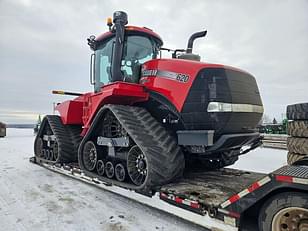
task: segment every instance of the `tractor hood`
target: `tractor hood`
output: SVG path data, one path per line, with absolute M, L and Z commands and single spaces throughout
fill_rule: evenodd
M 233 67 L 217 64 L 212 64 L 189 60 L 173 59 L 157 59 L 146 62 L 142 67 L 140 83 L 146 86 L 146 88 L 166 97 L 176 108 L 179 113 L 181 113 L 186 129 L 198 129 L 215 130 L 216 132 L 229 133 L 246 131 L 254 128 L 261 118 L 263 113 L 263 106 L 258 87 L 255 78 L 250 74 L 245 71 Z

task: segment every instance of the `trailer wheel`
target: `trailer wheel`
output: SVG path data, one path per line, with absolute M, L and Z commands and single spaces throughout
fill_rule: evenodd
M 308 195 L 304 193 L 296 192 L 284 192 L 286 193 L 281 193 L 274 196 L 265 202 L 260 211 L 258 220 L 259 226 L 259 231 L 308 231 Z

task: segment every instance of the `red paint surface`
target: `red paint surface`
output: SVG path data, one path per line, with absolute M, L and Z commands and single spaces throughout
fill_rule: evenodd
M 182 204 L 183 203 L 183 199 L 182 199 L 178 197 L 176 197 L 175 200 L 176 203 L 178 203 Z
M 74 124 L 78 125 L 82 124 L 82 120 L 83 104 L 83 96 L 79 97 L 77 97 L 77 98 L 73 100 L 65 101 L 63 103 L 59 104 L 56 106 L 56 110 L 60 112 L 61 119 L 64 125 L 65 124 Z
M 233 203 L 240 199 L 239 194 L 238 196 L 237 194 L 229 198 L 229 200 L 232 204 Z
M 239 213 L 231 211 L 229 211 L 229 215 L 235 218 L 240 218 L 241 216 Z
M 189 78 L 187 82 L 181 82 L 174 79 L 168 79 L 161 76 L 153 77 L 155 76 L 143 77 L 139 81 L 143 84 L 137 84 L 122 82 L 116 82 L 103 86 L 100 92 L 96 93 L 87 93 L 74 99 L 75 100 L 66 101 L 57 106 L 56 108 L 60 113 L 62 120 L 64 124 L 78 124 L 83 126 L 83 130 L 81 135 L 85 135 L 93 120 L 98 110 L 105 104 L 111 104 L 132 105 L 138 102 L 144 102 L 148 100 L 149 96 L 148 90 L 154 91 L 163 95 L 176 107 L 178 111 L 181 111 L 189 92 L 193 82 L 201 69 L 208 68 L 220 68 L 233 69 L 241 72 L 241 70 L 217 64 L 211 64 L 194 61 L 177 59 L 156 59 L 146 62 L 142 67 L 143 70 L 156 70 L 167 71 L 175 73 L 189 75 Z M 150 30 L 144 28 L 138 29 L 149 32 Z M 133 27 L 131 28 L 135 30 L 137 28 Z
M 147 76 L 149 77 L 142 77 L 140 81 L 149 89 L 157 92 L 163 95 L 168 98 L 168 100 L 174 104 L 178 111 L 182 110 L 185 100 L 188 94 L 193 82 L 197 75 L 200 70 L 204 68 L 223 68 L 230 69 L 243 72 L 243 71 L 235 68 L 218 64 L 212 64 L 194 61 L 179 59 L 154 59 L 156 60 L 151 60 L 143 64 L 142 70 L 160 70 L 172 72 L 189 75 L 189 80 L 185 83 L 161 77 Z
M 259 186 L 258 182 L 256 182 L 252 184 L 248 189 L 249 192 L 252 192 L 257 189 L 260 188 L 260 184 Z
M 191 204 L 190 204 L 192 208 L 194 208 L 199 209 L 200 207 L 200 205 L 196 202 L 191 202 Z
M 156 38 L 162 42 L 162 40 L 160 36 L 158 34 L 151 30 L 147 28 L 134 26 L 125 26 L 125 30 L 128 31 L 133 31 L 145 33 Z M 97 41 L 101 41 L 114 35 L 115 34 L 109 31 L 98 36 L 95 40 Z
M 293 182 L 293 177 L 289 176 L 287 176 L 277 175 L 276 178 L 277 181 L 281 181 L 291 183 Z
M 73 100 L 66 101 L 58 105 L 56 108 L 59 112 L 61 116 L 62 122 L 65 124 L 77 124 L 85 126 L 82 132 L 82 135 L 85 135 L 93 120 L 97 112 L 103 105 L 108 104 L 112 104 L 131 105 L 137 102 L 148 101 L 149 94 L 144 90 L 144 86 L 137 84 L 128 83 L 122 82 L 116 82 L 102 87 L 101 92 L 97 93 L 87 93 Z

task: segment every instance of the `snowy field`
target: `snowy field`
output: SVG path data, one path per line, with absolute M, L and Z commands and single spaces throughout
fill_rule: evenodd
M 52 172 L 30 163 L 28 159 L 33 155 L 33 131 L 29 129 L 8 129 L 6 138 L 0 138 L 0 230 L 108 230 L 112 231 L 143 230 L 206 230 L 198 226 L 130 199 L 120 196 L 108 191 L 99 189 Z M 233 167 L 241 169 L 268 173 L 286 163 L 286 150 L 259 148 L 243 156 Z M 155 199 L 156 207 L 164 206 L 167 210 L 181 213 L 181 210 Z M 196 215 L 189 219 L 206 221 L 206 218 Z M 138 195 L 134 197 L 146 204 L 147 198 Z M 123 194 L 127 193 L 127 196 L 137 194 L 124 190 L 117 190 Z M 183 212 L 185 216 L 190 215 Z M 216 225 L 223 228 L 221 224 Z

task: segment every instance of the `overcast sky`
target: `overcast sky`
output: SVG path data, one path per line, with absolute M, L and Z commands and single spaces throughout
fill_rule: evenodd
M 200 54 L 203 61 L 230 65 L 246 70 L 256 77 L 265 107 L 265 113 L 280 120 L 287 104 L 302 102 L 308 102 L 308 0 L 249 1 L 207 0 L 147 1 L 143 0 L 127 1 L 109 1 L 101 0 L 97 1 L 65 0 L 58 1 L 28 0 L 0 0 L 0 121 L 25 123 L 36 121 L 38 114 L 52 114 L 52 103 L 63 101 L 66 97 L 51 95 L 51 91 L 56 89 L 83 92 L 92 91 L 92 87 L 89 83 L 89 62 L 91 52 L 86 42 L 86 38 L 91 34 L 98 35 L 106 31 L 106 18 L 116 10 L 127 11 L 130 25 L 145 26 L 151 28 L 162 36 L 165 48 L 185 48 L 189 36 L 194 32 L 204 29 L 208 30 L 207 37 L 196 42 L 193 50 Z

